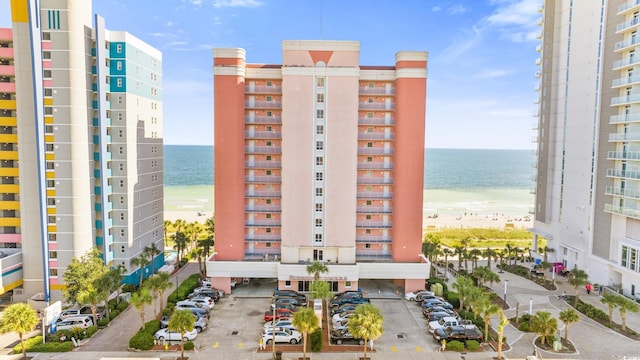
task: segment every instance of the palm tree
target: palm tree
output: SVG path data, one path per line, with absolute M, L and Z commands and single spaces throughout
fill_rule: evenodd
M 329 300 L 332 295 L 330 288 L 330 283 L 326 281 L 313 281 L 309 286 L 310 294 L 310 298 L 315 299 L 323 299 L 323 301 Z
M 459 310 L 462 310 L 471 288 L 473 287 L 473 283 L 471 279 L 465 276 L 458 276 L 455 281 L 452 285 L 453 288 L 457 290 L 459 301 Z
M 501 309 L 499 313 L 499 323 L 497 329 L 498 337 L 497 356 L 497 360 L 502 360 L 502 353 L 504 328 L 505 328 L 508 323 L 509 325 L 509 320 L 504 313 L 505 312 Z
M 507 262 L 510 266 L 511 263 L 511 254 L 513 251 L 514 247 L 511 243 L 507 243 L 505 246 L 504 250 L 506 250 L 506 254 Z
M 155 257 L 161 253 L 161 251 L 155 243 L 153 243 L 149 246 L 145 247 L 144 252 L 146 254 L 150 257 L 151 269 L 152 269 L 151 274 L 155 274 Z
M 487 272 L 487 268 L 485 267 L 478 267 L 473 270 L 472 275 L 476 278 L 478 282 L 478 286 L 484 286 L 484 284 Z
M 472 286 L 466 296 L 465 301 L 465 307 L 468 311 L 472 311 L 474 315 L 474 320 L 479 314 L 476 308 L 478 304 L 484 301 L 488 301 L 488 294 L 480 288 L 476 287 L 477 286 Z
M 95 284 L 90 284 L 78 293 L 78 301 L 82 304 L 89 304 L 92 312 L 93 323 L 96 327 L 98 325 L 97 318 L 97 304 L 107 300 L 109 294 L 106 288 L 94 285 Z M 99 283 L 99 279 L 95 282 Z
M 558 330 L 558 323 L 556 318 L 552 318 L 550 312 L 542 311 L 538 311 L 532 319 L 532 329 L 534 332 L 542 337 L 541 342 L 544 346 L 547 338 L 554 335 Z
M 205 256 L 209 258 L 210 251 L 211 249 L 214 245 L 214 241 L 212 236 L 208 234 L 207 238 L 200 240 L 198 240 L 198 246 L 202 248 L 203 248 Z
M 130 302 L 134 307 L 140 311 L 141 322 L 142 324 L 141 328 L 143 328 L 145 323 L 145 306 L 152 304 L 153 300 L 152 296 L 147 288 L 142 287 L 138 292 L 134 293 L 131 297 Z
M 465 250 L 462 246 L 454 246 L 454 254 L 457 258 L 458 262 L 457 270 L 459 274 L 462 269 L 462 261 L 464 256 Z
M 618 297 L 619 296 L 608 293 L 604 294 L 603 294 L 601 299 L 600 300 L 602 303 L 608 305 L 609 315 L 609 325 L 612 326 L 612 321 L 613 313 L 614 309 L 618 306 Z
M 469 257 L 468 248 L 471 243 L 471 239 L 470 237 L 466 237 L 460 240 L 460 244 L 463 248 L 464 250 L 465 270 L 467 273 L 469 272 L 468 267 L 468 263 Z
M 559 315 L 560 320 L 565 324 L 565 340 L 568 341 L 568 334 L 569 324 L 575 322 L 579 321 L 579 315 L 571 308 L 568 309 L 560 312 Z
M 188 237 L 189 239 L 189 248 L 191 249 L 195 248 L 198 238 L 200 234 L 204 229 L 201 224 L 197 221 L 194 222 L 186 224 L 185 231 L 185 233 L 189 235 Z
M 489 338 L 489 326 L 491 317 L 500 313 L 502 309 L 498 305 L 493 303 L 490 300 L 482 302 L 477 305 L 479 313 L 484 322 L 484 337 L 487 341 Z
M 316 261 L 311 264 L 307 265 L 307 266 L 306 270 L 308 274 L 313 274 L 314 278 L 314 281 L 318 281 L 320 279 L 320 275 L 329 271 L 326 265 L 320 262 Z
M 360 338 L 364 339 L 364 357 L 366 360 L 367 343 L 371 340 L 379 338 L 384 332 L 382 325 L 383 325 L 383 316 L 378 308 L 370 304 L 364 304 L 356 307 L 355 314 L 348 319 L 348 329 L 355 338 Z
M 140 275 L 140 279 L 139 286 L 142 286 L 145 267 L 149 264 L 149 260 L 147 259 L 146 254 L 143 253 L 139 255 L 141 256 L 131 259 L 131 265 L 134 266 L 139 267 Z
M 3 334 L 13 332 L 17 333 L 19 337 L 22 350 L 23 359 L 27 359 L 26 355 L 26 351 L 24 343 L 24 334 L 28 333 L 34 330 L 39 321 L 36 311 L 27 303 L 15 303 L 6 308 L 3 312 L 3 316 L 0 319 L 0 333 Z
M 206 219 L 204 224 L 205 230 L 210 238 L 213 240 L 215 235 L 215 220 L 213 215 L 211 218 Z
M 482 251 L 479 249 L 475 248 L 471 250 L 470 249 L 469 255 L 471 256 L 469 256 L 472 261 L 472 273 L 474 269 L 478 267 L 478 261 L 482 255 Z
M 145 287 L 151 292 L 155 302 L 159 297 L 160 301 L 156 310 L 155 314 L 156 318 L 160 315 L 160 311 L 163 307 L 163 296 L 164 292 L 172 286 L 169 278 L 169 274 L 165 272 L 159 272 L 158 274 L 154 275 L 148 279 L 145 283 Z
M 505 249 L 501 249 L 503 250 L 496 251 L 497 257 L 500 261 L 500 268 L 499 272 L 501 273 L 503 272 L 504 264 L 504 260 L 506 255 L 505 252 L 509 253 L 507 252 L 509 251 Z
M 205 249 L 200 248 L 196 248 L 198 249 L 193 250 L 192 255 L 195 255 L 198 262 L 199 272 L 200 278 L 205 278 L 204 259 L 205 261 L 204 250 Z
M 449 255 L 453 255 L 453 253 L 449 248 L 443 247 L 441 251 L 442 251 L 442 255 L 444 256 L 444 273 L 445 277 L 447 276 L 448 268 L 448 257 Z
M 626 331 L 626 315 L 627 311 L 634 312 L 632 313 L 637 313 L 640 309 L 637 303 L 628 300 L 622 296 L 618 296 L 619 300 L 618 301 L 618 308 L 620 315 L 622 324 L 621 325 L 622 331 Z
M 182 232 L 183 228 L 185 228 L 186 224 L 187 224 L 185 220 L 181 219 L 178 219 L 174 221 L 175 232 L 173 233 Z
M 498 274 L 497 274 L 489 269 L 485 275 L 485 279 L 484 280 L 489 282 L 490 283 L 490 287 L 492 287 L 494 282 L 500 282 L 501 280 Z
M 176 310 L 171 316 L 169 320 L 168 327 L 169 331 L 179 332 L 181 335 L 181 359 L 184 360 L 184 334 L 189 331 L 193 331 L 195 320 L 195 318 L 192 313 L 188 310 Z
M 109 269 L 106 273 L 101 276 L 96 282 L 97 287 L 105 289 L 108 295 L 116 291 L 116 302 L 120 301 L 119 300 L 119 291 L 121 287 L 122 280 L 124 279 L 123 273 L 124 267 L 120 266 Z M 109 310 L 109 306 L 105 306 L 105 315 L 107 319 L 110 319 Z
M 582 270 L 577 268 L 575 268 L 569 272 L 567 276 L 569 284 L 573 286 L 576 291 L 575 293 L 574 308 L 576 304 L 579 297 L 579 288 L 587 283 L 588 279 L 588 274 Z
M 183 252 L 186 248 L 187 240 L 187 236 L 182 232 L 177 232 L 172 235 L 172 239 L 174 242 L 174 248 L 177 250 L 178 254 L 178 263 L 181 260 Z
M 312 308 L 307 307 L 300 310 L 294 313 L 292 323 L 303 335 L 303 359 L 307 359 L 306 355 L 307 341 L 308 334 L 312 333 L 318 329 L 319 325 L 319 321 L 317 316 Z
M 490 270 L 491 268 L 491 264 L 492 258 L 496 258 L 497 256 L 497 252 L 494 250 L 490 248 L 487 248 L 483 253 L 483 254 L 487 259 L 487 266 Z
M 164 220 L 164 241 L 165 247 L 168 247 L 168 228 L 174 224 L 169 220 Z

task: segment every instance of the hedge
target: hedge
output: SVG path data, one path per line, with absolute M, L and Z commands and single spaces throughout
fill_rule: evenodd
M 314 352 L 321 352 L 322 350 L 322 330 L 318 329 L 312 333 L 309 334 L 309 338 L 311 343 L 311 351 Z
M 479 342 L 475 340 L 469 340 L 465 341 L 465 346 L 468 351 L 477 351 L 479 348 Z
M 149 350 L 153 347 L 154 343 L 154 335 L 160 328 L 160 320 L 151 320 L 130 339 L 129 344 L 129 348 L 144 350 Z
M 460 307 L 460 303 L 459 298 L 457 292 L 448 291 L 444 293 L 445 295 L 446 300 L 455 308 L 459 308 Z
M 72 351 L 73 347 L 73 343 L 71 341 L 59 342 L 48 342 L 44 344 L 42 342 L 42 336 L 35 336 L 24 341 L 25 347 L 27 352 L 67 352 Z M 13 354 L 22 354 L 22 347 L 20 343 L 13 348 Z
M 188 341 L 184 343 L 184 350 L 193 350 L 195 346 L 196 345 L 192 342 L 194 341 Z
M 464 344 L 461 342 L 456 340 L 452 340 L 452 341 L 446 343 L 446 350 L 455 351 L 463 351 L 464 349 Z
M 174 290 L 167 298 L 167 303 L 176 303 L 179 301 L 183 300 L 198 286 L 199 278 L 199 274 L 193 274 L 187 278 L 180 284 L 179 283 L 178 289 Z
M 116 307 L 116 311 L 117 310 L 121 312 L 127 309 L 129 305 L 129 303 L 125 301 L 121 301 Z

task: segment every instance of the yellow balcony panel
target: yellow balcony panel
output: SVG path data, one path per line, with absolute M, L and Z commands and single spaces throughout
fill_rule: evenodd
M 0 143 L 17 143 L 18 141 L 18 139 L 17 134 L 0 134 Z
M 65 284 L 51 284 L 50 287 L 51 290 L 56 290 L 63 291 L 67 289 L 67 285 Z
M 0 201 L 0 210 L 19 210 L 20 208 L 20 202 L 18 201 Z
M 56 196 L 56 192 L 55 189 L 47 189 L 46 192 L 47 196 L 51 197 L 55 197 Z
M 15 184 L 0 184 L 0 193 L 19 193 L 20 191 L 20 189 L 19 185 Z
M 56 213 L 56 208 L 54 207 L 47 207 L 47 214 L 50 215 L 55 215 Z
M 55 178 L 55 172 L 53 171 L 47 171 L 46 173 L 46 177 L 47 179 L 51 179 Z
M 18 160 L 18 151 L 0 151 L 0 160 Z
M 55 154 L 53 153 L 46 153 L 45 155 L 45 159 L 48 160 L 55 160 Z
M 53 104 L 53 99 L 51 98 L 44 98 L 44 105 L 47 106 L 52 106 Z
M 52 135 L 45 135 L 45 142 L 48 143 L 53 143 L 54 141 L 54 136 Z
M 23 285 L 23 279 L 21 279 L 16 281 L 15 281 L 3 287 L 0 287 L 0 294 L 3 294 L 18 287 Z
M 17 118 L 15 117 L 0 117 L 0 126 L 17 126 Z
M 0 109 L 11 109 L 15 110 L 16 108 L 16 100 L 0 100 Z
M 44 119 L 45 124 L 53 124 L 54 122 L 54 121 L 53 117 L 49 116 L 45 116 Z
M 55 225 L 49 225 L 47 226 L 48 232 L 52 233 L 57 232 L 57 226 Z
M 20 227 L 20 218 L 0 218 L 0 226 L 19 227 Z
M 0 176 L 7 177 L 18 177 L 19 175 L 19 169 L 17 168 L 0 168 Z

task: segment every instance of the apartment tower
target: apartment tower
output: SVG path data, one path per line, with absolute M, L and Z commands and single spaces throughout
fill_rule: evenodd
M 634 53 L 640 49 L 637 32 L 640 28 L 640 1 L 552 1 L 546 0 L 541 10 L 540 73 L 538 123 L 537 174 L 534 234 L 535 249 L 538 236 L 544 236 L 553 252 L 547 258 L 564 264 L 568 270 L 577 268 L 587 271 L 590 281 L 607 286 L 628 296 L 636 296 L 640 291 L 640 59 Z
M 360 43 L 352 41 L 282 41 L 282 65 L 247 64 L 245 49 L 229 48 L 214 49 L 215 182 L 216 250 L 207 263 L 207 272 L 212 278 L 213 285 L 229 292 L 231 278 L 277 278 L 279 288 L 308 291 L 310 276 L 306 271 L 307 264 L 317 261 L 325 263 L 330 271 L 322 277 L 332 283 L 332 291 L 356 290 L 360 279 L 386 279 L 407 290 L 424 289 L 429 267 L 421 253 L 422 231 L 422 211 L 427 52 L 398 52 L 393 66 L 363 66 L 359 64 Z
M 22 244 L 23 282 L 24 295 L 42 294 L 37 297 L 45 300 L 59 298 L 65 286 L 63 275 L 72 258 L 81 256 L 94 246 L 98 248 L 109 266 L 124 266 L 125 282 L 138 284 L 141 271 L 144 276 L 163 265 L 163 254 L 156 254 L 152 266 L 133 266 L 131 260 L 141 256 L 145 248 L 153 244 L 163 249 L 162 93 L 162 53 L 126 32 L 106 30 L 103 18 L 91 15 L 91 3 L 83 0 L 55 1 L 12 0 L 11 4 L 15 55 L 17 132 L 18 143 L 20 200 L 18 233 Z

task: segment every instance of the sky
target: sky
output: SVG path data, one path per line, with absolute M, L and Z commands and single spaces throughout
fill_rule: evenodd
M 394 65 L 397 51 L 425 51 L 429 53 L 427 88 L 425 145 L 430 148 L 534 149 L 533 117 L 537 66 L 534 61 L 541 55 L 535 51 L 538 40 L 541 0 L 252 0 L 93 0 L 93 11 L 105 18 L 106 27 L 111 30 L 124 30 L 162 51 L 163 67 L 164 144 L 213 145 L 213 94 L 212 49 L 222 47 L 246 48 L 247 63 L 282 63 L 282 40 L 354 40 L 360 42 L 360 65 Z M 0 0 L 0 27 L 11 27 L 9 0 Z

